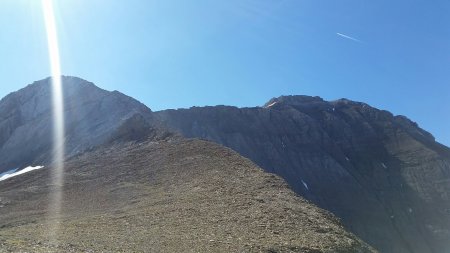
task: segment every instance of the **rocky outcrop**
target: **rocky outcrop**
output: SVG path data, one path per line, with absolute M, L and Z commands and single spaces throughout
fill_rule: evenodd
M 285 96 L 272 99 L 262 107 L 248 108 L 239 108 L 226 106 L 204 107 L 157 112 L 157 116 L 170 127 L 186 136 L 208 139 L 232 148 L 255 162 L 267 171 L 275 173 L 283 177 L 295 191 L 323 208 L 331 211 L 339 217 L 349 229 L 382 252 L 409 253 L 446 252 L 450 249 L 450 149 L 436 142 L 431 134 L 419 128 L 417 124 L 402 116 L 395 116 L 388 112 L 376 109 L 366 104 L 343 99 L 329 102 L 318 97 L 298 96 Z
M 52 132 L 51 87 L 50 78 L 33 83 L 21 90 L 10 94 L 0 101 L 0 172 L 35 164 L 48 164 L 51 156 Z M 63 77 L 66 129 L 66 149 L 68 157 L 78 153 L 88 148 L 96 146 L 108 140 L 125 123 L 131 118 L 142 118 L 151 123 L 151 110 L 141 103 L 117 91 L 110 92 L 100 89 L 90 82 L 74 77 Z

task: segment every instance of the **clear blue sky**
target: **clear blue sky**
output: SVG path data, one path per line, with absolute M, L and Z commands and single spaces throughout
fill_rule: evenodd
M 136 98 L 154 110 L 220 104 L 243 106 L 262 105 L 272 97 L 291 94 L 317 95 L 329 100 L 343 97 L 368 103 L 379 108 L 406 115 L 434 134 L 440 142 L 450 145 L 450 2 L 446 0 L 339 0 L 229 0 L 161 1 L 143 0 L 59 0 L 56 7 L 61 50 L 63 74 L 82 77 L 108 90 L 118 90 Z M 30 83 L 50 76 L 43 20 L 39 0 L 0 0 L 0 98 Z

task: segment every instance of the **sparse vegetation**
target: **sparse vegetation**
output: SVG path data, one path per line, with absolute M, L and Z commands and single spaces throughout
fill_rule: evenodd
M 49 243 L 46 213 L 50 171 L 46 169 L 1 182 L 0 196 L 6 204 L 0 210 L 0 252 L 243 252 L 375 252 L 370 247 L 345 230 L 334 216 L 295 195 L 279 177 L 266 173 L 249 161 L 230 150 L 208 142 L 171 137 L 164 140 L 135 143 L 117 144 L 82 154 L 69 160 L 66 167 L 63 212 L 58 235 L 58 244 Z

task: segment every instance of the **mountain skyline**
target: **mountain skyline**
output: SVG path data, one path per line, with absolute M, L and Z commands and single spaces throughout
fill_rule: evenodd
M 450 2 L 441 0 L 431 2 L 399 0 L 394 3 L 390 1 L 364 2 L 352 0 L 337 3 L 311 0 L 297 1 L 258 1 L 250 0 L 215 3 L 205 0 L 188 3 L 181 1 L 147 1 L 133 0 L 124 2 L 70 0 L 54 2 L 60 44 L 62 73 L 87 79 L 109 90 L 119 90 L 143 102 L 154 110 L 221 104 L 243 107 L 259 106 L 274 96 L 299 94 L 322 97 L 327 100 L 345 98 L 366 103 L 414 119 L 421 126 L 434 134 L 441 143 L 450 145 L 450 116 L 449 55 L 450 35 L 448 31 Z M 44 26 L 39 0 L 3 0 L 0 5 L 0 53 L 7 61 L 0 70 L 0 97 L 20 88 L 25 84 L 50 75 Z
M 389 112 L 375 108 L 365 103 L 348 100 L 326 101 L 319 97 L 301 96 L 284 96 L 268 100 L 264 106 L 243 108 L 232 106 L 209 106 L 175 110 L 153 111 L 135 99 L 117 91 L 110 92 L 97 87 L 94 83 L 75 77 L 63 76 L 66 123 L 65 148 L 68 160 L 73 159 L 119 143 L 139 146 L 142 141 L 171 138 L 191 138 L 214 142 L 237 152 L 245 158 L 249 159 L 266 171 L 282 177 L 294 192 L 340 218 L 347 229 L 382 252 L 395 253 L 403 252 L 410 253 L 438 252 L 449 247 L 445 239 L 449 225 L 448 207 L 450 148 L 436 142 L 432 135 L 404 116 L 396 116 Z M 51 102 L 51 79 L 47 78 L 33 83 L 20 90 L 9 95 L 0 101 L 0 172 L 10 173 L 12 168 L 22 168 L 33 165 L 51 166 Z M 140 157 L 135 157 L 137 165 L 142 163 Z M 115 152 L 120 152 L 123 148 L 114 147 Z
M 158 110 L 154 110 L 153 108 L 143 101 L 139 101 L 141 102 L 149 108 L 155 112 L 168 110 L 175 109 L 188 109 L 194 107 L 215 106 L 219 106 L 221 105 L 235 107 L 239 108 L 260 107 L 266 106 L 268 102 L 269 102 L 274 99 L 279 97 L 290 96 L 307 96 L 309 95 L 299 94 L 288 94 L 290 95 L 285 95 L 273 96 L 267 99 L 261 103 L 256 105 L 239 106 L 237 105 L 223 104 L 201 105 L 191 105 L 187 107 L 177 108 L 172 108 L 170 107 Z M 447 142 L 446 144 L 445 139 L 443 141 L 431 131 L 429 131 L 433 136 L 436 140 L 438 142 L 448 147 L 450 147 L 450 139 L 448 144 Z M 414 121 L 416 123 L 418 123 L 418 126 L 424 128 L 425 130 L 429 130 L 425 128 L 418 122 L 416 122 L 414 118 L 411 118 L 406 115 L 402 114 L 395 114 L 394 112 L 394 115 L 399 116 L 405 116 L 410 119 Z M 330 100 L 323 98 L 320 96 L 310 96 L 313 97 L 318 97 L 326 100 L 327 101 L 339 101 L 337 100 L 348 99 L 346 98 L 332 99 Z M 65 76 L 65 77 L 78 79 L 78 77 L 69 76 Z M 3 99 L 6 95 L 2 97 L 0 95 L 0 99 Z M 391 110 L 387 109 L 381 108 L 384 110 L 390 111 Z M 10 92 L 12 93 L 6 94 L 8 95 L 15 92 L 15 91 Z M 49 78 L 45 78 L 44 80 L 48 79 Z M 361 101 L 355 101 L 358 102 L 363 102 Z
M 168 130 L 151 110 L 132 98 L 117 91 L 108 92 L 83 79 L 63 76 L 66 120 L 66 154 L 61 209 L 64 215 L 50 218 L 61 224 L 57 234 L 48 233 L 50 225 L 48 212 L 52 210 L 52 200 L 47 197 L 54 189 L 55 164 L 47 158 L 52 154 L 49 142 L 51 134 L 50 78 L 38 81 L 0 100 L 0 168 L 22 168 L 24 164 L 42 164 L 44 167 L 29 167 L 23 170 L 8 170 L 0 183 L 0 251 L 64 252 L 77 251 L 139 251 L 179 252 L 187 249 L 203 252 L 306 252 L 378 252 L 348 230 L 334 215 L 316 206 L 294 193 L 280 177 L 265 172 L 254 163 L 228 148 L 205 140 L 188 139 Z
M 442 253 L 450 251 L 450 86 L 450 1 L 400 0 L 396 1 L 238 0 L 223 1 L 143 0 L 116 1 L 104 0 L 3 0 L 0 4 L 0 51 L 3 61 L 0 74 L 0 252 L 142 251 L 173 252 L 187 251 L 201 252 Z

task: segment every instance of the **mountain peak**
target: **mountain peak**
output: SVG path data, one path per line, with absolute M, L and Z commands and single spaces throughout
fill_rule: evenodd
M 88 88 L 86 87 L 101 89 L 98 87 L 93 83 L 81 78 L 73 76 L 66 76 L 62 75 L 61 77 L 62 85 L 66 88 Z M 46 88 L 46 89 L 51 87 L 51 83 L 52 77 L 48 77 L 41 80 L 35 81 L 24 88 L 18 91 L 16 92 L 18 92 L 29 89 L 41 89 Z
M 0 101 L 0 172 L 7 170 L 30 165 L 37 162 L 45 165 L 49 160 L 51 149 L 52 124 L 51 77 L 37 81 L 18 91 L 11 93 Z M 119 92 L 112 92 L 101 89 L 90 82 L 77 77 L 67 76 L 62 76 L 66 132 L 66 146 L 68 155 L 72 155 L 91 147 L 103 144 L 129 119 L 141 115 L 144 119 L 151 120 L 151 110 L 143 104 L 138 101 Z
M 36 81 L 17 91 L 13 92 L 1 99 L 0 104 L 4 103 L 4 102 L 9 100 L 9 102 L 14 101 L 20 104 L 23 104 L 38 97 L 44 99 L 51 98 L 51 76 L 41 80 Z M 107 92 L 94 84 L 88 81 L 77 77 L 71 76 L 61 76 L 64 94 L 65 97 L 69 97 L 82 92 L 88 93 L 95 92 Z
M 270 99 L 267 103 L 265 103 L 263 107 L 267 108 L 279 103 L 290 105 L 303 105 L 309 103 L 325 102 L 321 97 L 317 96 L 297 95 L 284 95 L 282 96 Z

